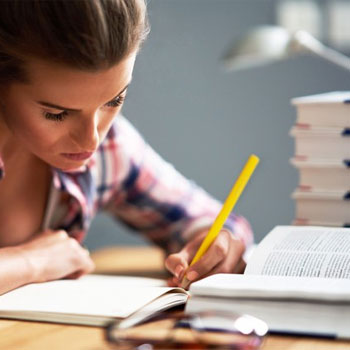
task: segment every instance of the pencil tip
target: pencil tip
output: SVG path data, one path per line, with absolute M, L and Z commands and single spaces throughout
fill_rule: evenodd
M 185 276 L 182 281 L 181 285 L 181 289 L 182 288 L 187 290 L 190 284 L 190 282 L 187 278 L 186 276 Z

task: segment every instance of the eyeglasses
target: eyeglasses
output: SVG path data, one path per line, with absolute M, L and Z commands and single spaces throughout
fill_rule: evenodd
M 248 315 L 239 315 L 229 312 L 213 312 L 210 311 L 193 314 L 186 314 L 182 312 L 165 314 L 153 318 L 141 324 L 131 327 L 125 326 L 123 322 L 115 321 L 106 326 L 106 337 L 108 342 L 119 350 L 148 350 L 165 349 L 169 350 L 176 349 L 187 349 L 254 350 L 259 349 L 268 330 L 266 323 L 259 319 Z

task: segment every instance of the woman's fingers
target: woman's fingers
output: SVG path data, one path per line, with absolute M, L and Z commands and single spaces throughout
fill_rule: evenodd
M 184 249 L 177 253 L 169 255 L 165 261 L 165 267 L 177 278 L 181 278 L 188 266 L 189 257 L 188 252 Z
M 195 236 L 190 242 L 188 242 L 180 252 L 169 255 L 165 261 L 165 267 L 176 277 L 181 281 L 189 265 L 197 251 L 199 246 L 201 243 L 205 235 L 205 232 Z
M 166 268 L 175 276 L 168 282 L 172 285 L 180 285 L 185 275 L 190 282 L 195 281 L 215 273 L 229 273 L 242 272 L 245 265 L 242 259 L 242 255 L 244 251 L 244 244 L 230 232 L 223 230 L 218 236 L 205 253 L 196 263 L 189 267 L 190 264 L 205 236 L 207 232 L 203 232 L 195 237 L 178 253 L 169 255 L 165 262 Z
M 222 262 L 227 259 L 228 254 L 230 245 L 230 233 L 226 231 L 222 231 L 206 252 L 200 259 L 200 260 L 193 265 L 187 270 L 186 275 L 187 279 L 192 282 L 201 278 L 206 275 L 210 274 L 213 269 Z
M 70 278 L 76 278 L 82 275 L 93 271 L 94 267 L 94 263 L 89 255 L 89 252 L 78 243 L 75 239 L 70 237 L 67 232 L 62 230 L 58 231 L 52 231 L 48 230 L 41 235 L 39 235 L 21 246 L 21 253 L 24 255 L 31 267 L 31 282 L 41 282 L 63 278 L 68 276 Z
M 245 267 L 245 263 L 242 257 L 242 252 L 241 247 L 239 243 L 241 243 L 234 240 L 235 241 L 231 242 L 229 251 L 227 255 L 227 258 L 220 263 L 212 270 L 207 275 L 200 277 L 203 278 L 213 274 L 222 273 L 241 273 L 243 272 Z
M 170 287 L 175 287 L 179 286 L 179 282 L 177 278 L 175 277 L 171 277 L 167 279 L 167 285 Z

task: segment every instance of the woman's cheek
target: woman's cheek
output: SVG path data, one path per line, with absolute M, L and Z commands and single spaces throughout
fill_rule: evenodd
M 62 132 L 58 126 L 53 122 L 51 127 L 49 120 L 48 122 L 43 116 L 41 121 L 40 116 L 38 117 L 37 113 L 33 114 L 28 114 L 24 116 L 23 114 L 18 114 L 14 121 L 13 128 L 15 133 L 19 140 L 22 140 L 25 144 L 30 150 L 44 152 L 49 151 L 61 136 Z

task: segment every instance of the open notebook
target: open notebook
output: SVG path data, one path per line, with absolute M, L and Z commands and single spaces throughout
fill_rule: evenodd
M 186 291 L 180 288 L 165 287 L 165 282 L 157 279 L 120 276 L 88 275 L 76 280 L 61 280 L 27 285 L 0 296 L 0 318 L 6 318 L 75 324 L 98 326 L 102 326 L 112 320 L 118 319 L 122 320 L 128 318 L 129 325 L 134 324 L 159 312 L 175 306 L 183 304 L 187 301 L 188 295 Z

